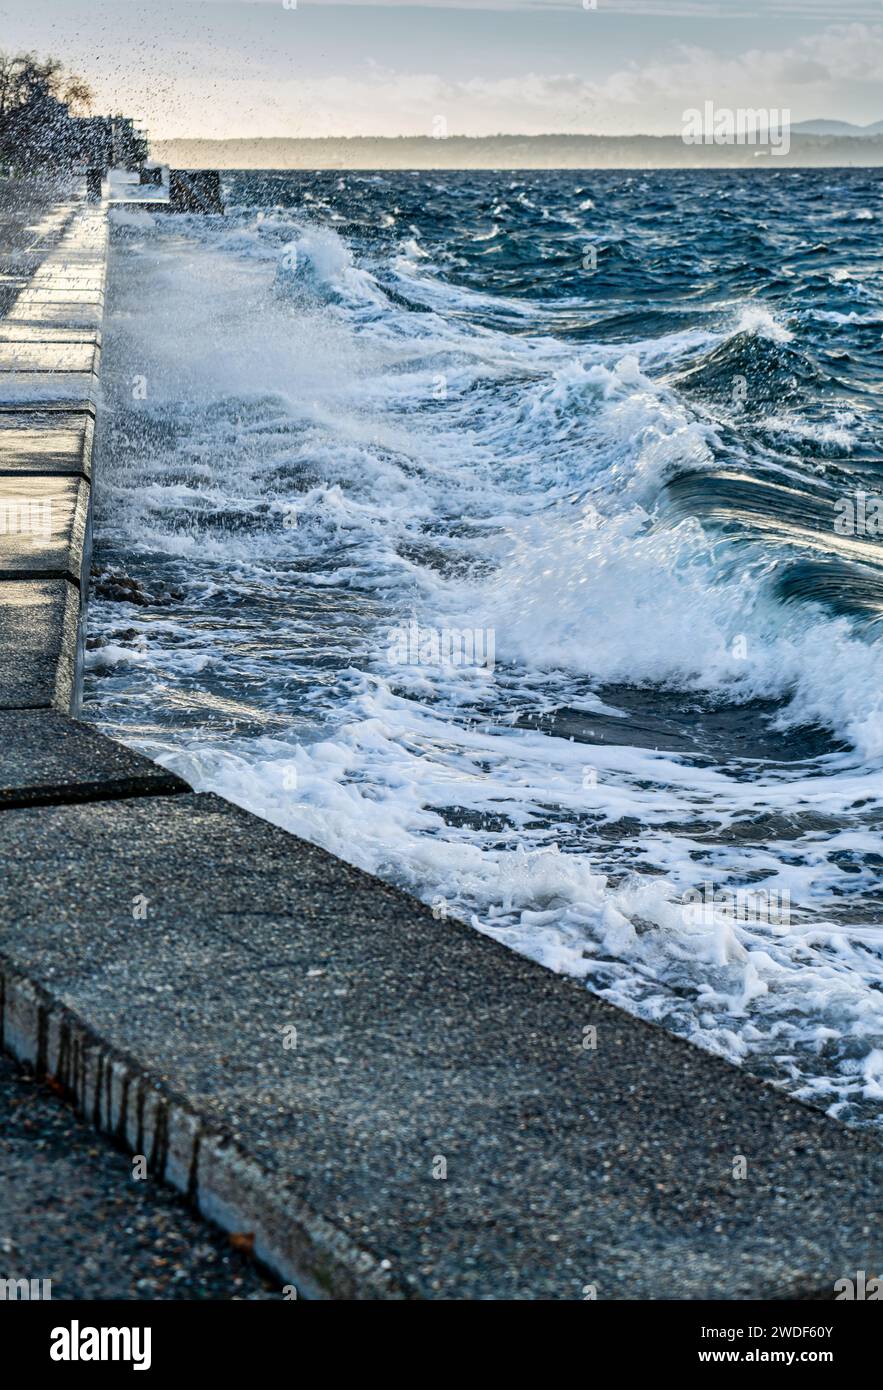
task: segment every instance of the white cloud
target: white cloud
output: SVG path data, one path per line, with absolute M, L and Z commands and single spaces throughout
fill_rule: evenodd
M 451 134 L 582 132 L 663 134 L 680 131 L 682 111 L 712 98 L 718 105 L 790 108 L 795 120 L 824 116 L 864 122 L 883 118 L 883 0 L 837 0 L 837 24 L 827 0 L 598 0 L 598 14 L 583 14 L 581 0 L 442 0 L 406 14 L 403 0 L 388 0 L 372 13 L 360 2 L 346 11 L 331 0 L 299 0 L 299 11 L 285 11 L 281 0 L 51 0 L 0 0 L 2 46 L 56 49 L 94 83 L 100 110 L 124 109 L 145 119 L 155 138 L 429 134 L 436 116 L 445 115 Z M 479 13 L 491 4 L 520 13 L 518 20 Z M 698 23 L 715 15 L 741 16 L 739 24 Z M 873 13 L 875 23 L 848 18 L 860 12 Z M 815 17 L 809 26 L 783 14 Z
M 444 116 L 450 134 L 625 133 L 663 134 L 680 131 L 682 111 L 712 98 L 718 106 L 790 108 L 794 120 L 834 115 L 862 121 L 883 118 L 878 75 L 883 69 L 883 25 L 835 25 L 782 50 L 755 48 L 727 59 L 700 47 L 679 45 L 657 59 L 624 66 L 595 82 L 575 73 L 532 73 L 507 78 L 451 80 L 429 71 L 402 73 L 367 64 L 360 73 L 310 79 L 227 79 L 223 108 L 218 108 L 216 83 L 191 82 L 184 103 L 164 118 L 150 115 L 154 135 L 228 136 L 429 135 L 436 116 Z
M 764 15 L 772 13 L 823 19 L 831 18 L 832 0 L 597 0 L 595 7 L 599 12 L 646 15 L 655 17 L 732 18 L 740 17 L 762 19 Z M 431 9 L 488 10 L 568 10 L 593 7 L 583 5 L 582 0 L 297 0 L 303 6 L 338 7 L 342 4 L 383 8 L 405 7 Z M 880 16 L 879 0 L 837 0 L 837 14 L 843 20 L 872 20 Z M 241 0 L 241 3 L 279 4 L 282 0 Z

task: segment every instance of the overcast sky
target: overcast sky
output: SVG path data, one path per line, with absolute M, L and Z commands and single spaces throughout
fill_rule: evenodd
M 0 0 L 0 45 L 54 52 L 90 80 L 97 93 L 99 110 L 124 110 L 145 120 L 154 138 L 430 134 L 441 116 L 450 134 L 537 133 L 671 133 L 680 131 L 682 111 L 712 98 L 719 106 L 790 108 L 794 120 L 825 116 L 865 123 L 883 118 L 883 2 L 877 0 L 601 0 L 594 11 L 581 0 L 432 0 L 362 0 L 346 5 L 324 0 L 214 0 Z

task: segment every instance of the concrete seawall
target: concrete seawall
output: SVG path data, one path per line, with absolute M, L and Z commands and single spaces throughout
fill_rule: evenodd
M 440 921 L 410 897 L 216 797 L 203 793 L 77 722 L 84 605 L 89 573 L 91 468 L 107 249 L 106 210 L 76 202 L 54 207 L 36 265 L 0 321 L 0 500 L 7 523 L 0 537 L 0 863 L 0 1035 L 7 1050 L 58 1080 L 98 1127 L 149 1160 L 151 1174 L 189 1194 L 203 1213 L 229 1230 L 254 1236 L 254 1252 L 304 1297 L 582 1299 L 832 1297 L 835 1279 L 883 1267 L 879 1211 L 883 1163 L 877 1140 L 848 1130 L 723 1062 L 600 1001 L 579 984 L 526 961 L 456 921 Z

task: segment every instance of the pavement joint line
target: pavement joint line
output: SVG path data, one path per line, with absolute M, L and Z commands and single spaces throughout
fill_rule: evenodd
M 126 800 L 132 797 L 169 796 L 187 794 L 192 790 L 185 783 L 178 787 L 146 779 L 140 783 L 130 781 L 125 787 L 84 782 L 70 788 L 47 787 L 34 789 L 27 797 L 16 797 L 0 794 L 0 816 L 4 812 L 42 806 L 55 806 Z
M 93 335 L 84 331 L 81 336 L 73 338 L 64 336 L 60 337 L 43 338 L 42 342 L 62 344 L 68 343 L 79 344 L 91 344 L 97 341 L 97 334 Z M 17 320 L 15 336 L 11 337 L 7 336 L 9 330 L 5 319 L 0 319 L 0 345 L 23 340 L 22 339 L 26 325 Z M 52 332 L 69 333 L 79 331 L 80 325 L 75 325 L 66 330 L 61 326 L 46 331 Z
M 82 585 L 81 577 L 66 565 L 57 568 L 11 569 L 0 566 L 0 582 L 23 583 L 30 581 L 46 582 L 62 578 L 66 579 L 80 589 Z
M 14 404 L 0 401 L 0 414 L 32 414 L 36 412 L 59 413 L 86 413 L 91 415 L 94 419 L 96 415 L 96 406 L 93 400 L 87 399 L 72 401 L 55 401 L 30 398 Z
M 91 486 L 91 476 L 81 467 L 72 466 L 55 468 L 50 471 L 26 468 L 12 469 L 0 467 L 0 478 L 45 478 L 49 476 L 61 478 L 79 478 Z M 29 575 L 33 578 L 33 571 L 28 571 Z

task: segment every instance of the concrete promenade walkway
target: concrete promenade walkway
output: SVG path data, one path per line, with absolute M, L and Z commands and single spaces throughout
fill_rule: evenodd
M 266 1276 L 245 1253 L 237 1251 L 224 1234 L 209 1227 L 168 1186 L 134 1177 L 132 1160 L 96 1134 L 89 1120 L 78 1116 L 53 1093 L 53 1089 L 0 1054 L 0 1278 L 14 1278 L 27 1270 L 28 1278 L 51 1279 L 51 1299 L 279 1300 L 279 1281 Z
M 152 1174 L 190 1195 L 201 1211 L 229 1230 L 253 1235 L 256 1254 L 307 1298 L 636 1299 L 832 1297 L 835 1280 L 883 1268 L 881 1148 L 721 1061 L 596 999 L 582 985 L 527 962 L 457 921 L 438 921 L 415 900 L 212 795 L 194 793 L 179 780 L 74 721 L 89 545 L 91 455 L 107 234 L 102 208 L 58 207 L 57 237 L 0 322 L 0 502 L 28 522 L 0 533 L 0 1029 L 5 1048 L 69 1091 L 87 1119 L 146 1159 Z

